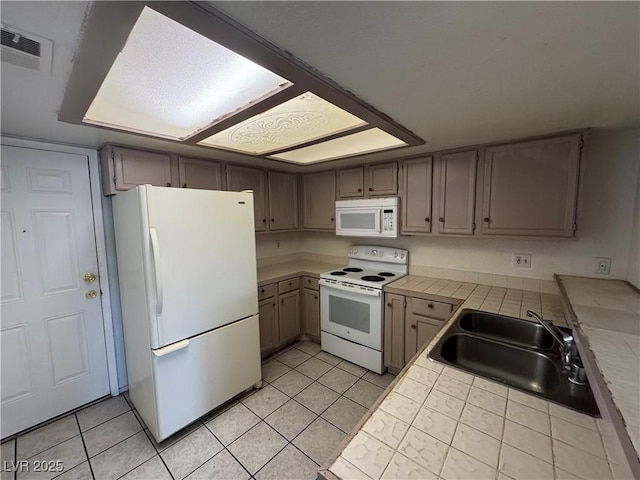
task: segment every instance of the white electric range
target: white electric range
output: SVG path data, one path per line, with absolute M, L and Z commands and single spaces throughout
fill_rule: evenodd
M 349 264 L 342 268 L 320 274 L 321 318 L 321 342 L 322 350 L 378 373 L 384 372 L 383 359 L 383 286 L 405 276 L 408 271 L 408 251 L 391 247 L 364 245 L 352 246 L 348 252 Z

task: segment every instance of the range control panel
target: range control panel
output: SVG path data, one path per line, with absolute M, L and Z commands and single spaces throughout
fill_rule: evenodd
M 400 249 L 392 247 L 375 246 L 367 245 L 359 245 L 350 247 L 348 254 L 348 258 L 359 259 L 363 259 L 382 262 L 404 264 L 408 264 L 408 251 L 404 249 Z

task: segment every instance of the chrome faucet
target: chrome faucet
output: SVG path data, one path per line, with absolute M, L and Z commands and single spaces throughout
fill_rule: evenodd
M 528 317 L 536 319 L 553 337 L 560 345 L 563 365 L 567 370 L 572 371 L 572 365 L 576 363 L 577 356 L 577 350 L 573 336 L 569 333 L 566 333 L 560 329 L 550 321 L 545 320 L 536 313 L 528 309 L 526 313 Z

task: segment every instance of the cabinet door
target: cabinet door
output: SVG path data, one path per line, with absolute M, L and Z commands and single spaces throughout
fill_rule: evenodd
M 279 300 L 278 310 L 279 338 L 279 344 L 283 344 L 295 339 L 300 333 L 300 290 L 295 290 L 278 296 Z
M 335 230 L 335 171 L 329 171 L 304 175 L 302 178 L 303 198 L 303 229 L 320 230 Z
M 433 339 L 445 323 L 441 320 L 421 316 L 408 312 L 406 320 L 405 337 L 405 346 L 404 359 L 407 364 L 419 350 L 428 342 Z
M 489 235 L 573 236 L 574 231 L 581 137 L 577 134 L 535 141 L 491 147 L 486 150 L 483 187 L 482 226 L 482 234 Z
M 367 183 L 367 192 L 369 196 L 376 196 L 397 195 L 398 191 L 398 165 L 396 161 L 392 163 L 368 166 Z
M 303 290 L 303 316 L 305 328 L 304 330 L 306 334 L 316 337 L 318 340 L 320 337 L 320 312 L 319 291 L 305 288 Z
M 401 206 L 402 218 L 401 233 L 427 233 L 431 232 L 432 214 L 432 168 L 433 160 L 430 155 L 429 157 L 405 161 L 402 169 L 403 181 L 402 204 Z
M 474 223 L 476 180 L 477 150 L 465 152 L 444 154 L 440 157 L 440 203 L 438 224 L 440 233 L 473 235 L 474 229 Z
M 339 198 L 356 198 L 364 196 L 364 167 L 358 167 L 356 168 L 346 169 L 338 171 L 338 190 Z
M 269 231 L 286 230 L 294 230 L 298 228 L 298 223 L 297 176 L 294 174 L 275 172 L 268 172 L 269 198 L 269 215 L 270 219 L 269 226 Z
M 222 168 L 220 163 L 216 162 L 183 157 L 179 157 L 180 186 L 184 188 L 189 188 L 215 190 L 223 190 L 222 177 Z
M 401 295 L 387 293 L 385 297 L 384 334 L 384 362 L 385 366 L 400 369 L 404 367 L 405 363 L 404 359 L 405 339 L 405 297 Z
M 279 344 L 278 321 L 276 310 L 276 301 L 275 297 L 272 297 L 259 302 L 259 319 L 260 343 L 261 353 L 267 352 L 276 348 Z
M 177 186 L 175 181 L 172 180 L 172 160 L 171 155 L 119 147 L 113 147 L 112 154 L 112 159 L 114 163 L 115 189 L 119 191 L 129 190 L 139 185 L 148 184 L 159 186 Z
M 232 191 L 253 190 L 254 198 L 255 230 L 261 232 L 266 230 L 267 221 L 265 195 L 266 197 L 265 180 L 265 175 L 264 170 L 230 165 L 227 165 L 226 170 L 227 190 Z

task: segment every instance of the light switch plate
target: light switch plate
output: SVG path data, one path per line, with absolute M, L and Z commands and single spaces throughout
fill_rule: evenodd
M 512 256 L 512 260 L 511 265 L 514 267 L 531 268 L 531 259 L 532 255 L 528 253 L 514 253 Z

